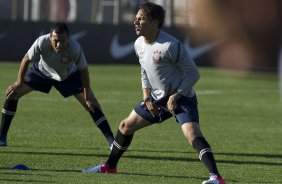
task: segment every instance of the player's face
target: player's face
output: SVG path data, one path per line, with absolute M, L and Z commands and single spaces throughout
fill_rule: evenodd
M 64 50 L 68 43 L 68 37 L 66 33 L 60 34 L 58 34 L 53 31 L 50 38 L 51 42 L 51 44 L 53 48 L 56 53 L 60 53 Z
M 141 10 L 140 9 L 136 15 L 136 20 L 134 22 L 136 34 L 139 36 L 145 36 L 145 38 L 148 34 L 149 35 L 152 30 L 153 26 L 153 21 L 149 20 L 144 13 L 142 9 Z

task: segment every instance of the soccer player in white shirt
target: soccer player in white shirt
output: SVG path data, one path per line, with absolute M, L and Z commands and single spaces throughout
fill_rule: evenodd
M 202 184 L 225 184 L 218 171 L 211 148 L 200 130 L 196 94 L 193 87 L 200 77 L 199 73 L 193 60 L 188 54 L 183 45 L 175 38 L 161 30 L 164 21 L 165 13 L 164 9 L 160 6 L 150 2 L 141 5 L 141 6 L 136 16 L 135 25 L 136 34 L 139 36 L 135 43 L 135 50 L 141 66 L 141 79 L 143 94 L 143 99 L 125 119 L 120 123 L 118 132 L 115 138 L 113 148 L 109 157 L 105 163 L 92 168 L 84 169 L 83 172 L 117 173 L 116 167 L 119 160 L 122 155 L 127 149 L 130 144 L 134 134 L 138 130 L 154 123 L 160 123 L 173 116 L 181 127 L 184 134 L 188 141 L 198 153 L 201 160 L 210 173 L 210 178 Z
M 86 58 L 80 45 L 78 42 L 69 36 L 69 29 L 65 23 L 55 23 L 51 28 L 50 33 L 39 37 L 36 40 L 23 58 L 19 70 L 17 81 L 6 89 L 6 100 L 2 112 L 2 117 L 0 127 L 0 146 L 7 146 L 7 135 L 12 120 L 16 112 L 18 100 L 23 96 L 32 91 L 38 91 L 48 93 L 54 86 L 64 97 L 68 97 L 74 95 L 76 98 L 90 114 L 93 120 L 97 126 L 102 132 L 106 138 L 111 149 L 114 137 L 108 122 L 90 86 L 90 82 Z M 29 68 L 30 62 L 34 62 L 33 66 Z

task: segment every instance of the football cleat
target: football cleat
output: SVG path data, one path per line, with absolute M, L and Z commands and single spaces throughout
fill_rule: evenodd
M 222 178 L 218 176 L 214 175 L 212 176 L 210 176 L 209 180 L 203 182 L 202 184 L 226 184 L 225 180 Z
M 102 173 L 113 174 L 117 173 L 117 169 L 115 168 L 109 168 L 105 163 L 94 167 L 93 167 L 82 170 L 82 172 L 87 172 L 98 173 Z
M 7 146 L 7 143 L 6 138 L 0 138 L 0 146 Z

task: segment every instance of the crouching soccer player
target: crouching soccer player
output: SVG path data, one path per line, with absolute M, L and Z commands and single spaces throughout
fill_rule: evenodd
M 143 93 L 143 101 L 139 103 L 131 113 L 120 123 L 118 132 L 115 138 L 113 148 L 106 162 L 95 167 L 84 169 L 83 172 L 106 173 L 117 173 L 116 167 L 119 160 L 131 143 L 135 131 L 155 123 L 160 123 L 173 116 L 181 127 L 184 134 L 188 141 L 198 153 L 200 159 L 211 175 L 208 180 L 203 182 L 203 184 L 225 184 L 224 180 L 221 176 L 217 168 L 211 147 L 203 136 L 200 129 L 196 93 L 192 88 L 199 79 L 199 73 L 193 60 L 188 54 L 183 46 L 177 39 L 166 33 L 160 30 L 164 22 L 165 12 L 162 7 L 153 3 L 147 2 L 141 6 L 136 16 L 135 25 L 135 31 L 139 37 L 136 41 L 134 46 L 141 66 L 141 77 Z
M 91 91 L 87 62 L 81 47 L 77 41 L 69 37 L 69 31 L 67 25 L 64 23 L 55 23 L 51 28 L 51 32 L 36 39 L 36 40 L 23 58 L 19 69 L 17 81 L 6 90 L 6 100 L 2 112 L 2 117 L 0 127 L 0 146 L 7 146 L 7 134 L 12 120 L 15 115 L 19 98 L 34 90 L 46 93 L 48 94 L 53 85 L 64 97 L 68 97 L 74 95 L 76 98 L 90 114 L 94 122 L 104 135 L 106 138 L 111 149 L 114 137 L 108 122 L 92 90 Z M 30 62 L 34 62 L 33 66 L 29 68 Z

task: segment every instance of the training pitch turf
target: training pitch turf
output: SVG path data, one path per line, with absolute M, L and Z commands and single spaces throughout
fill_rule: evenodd
M 109 152 L 107 143 L 100 131 L 94 125 L 89 115 L 73 97 L 65 99 L 53 88 L 49 95 L 36 92 L 32 92 L 20 100 L 17 113 L 10 128 L 8 139 L 9 147 L 0 147 L 0 183 L 81 183 L 112 184 L 155 184 L 159 183 L 172 184 L 197 184 L 208 178 L 208 173 L 199 160 L 196 153 L 185 139 L 178 124 L 172 118 L 160 125 L 154 125 L 137 132 L 129 149 L 121 159 L 118 168 L 120 173 L 116 175 L 81 173 L 82 169 L 102 163 L 106 160 Z M 282 128 L 281 117 L 282 105 L 279 95 L 279 84 L 276 73 L 250 73 L 234 71 L 221 70 L 213 68 L 199 68 L 202 77 L 195 87 L 198 95 L 200 119 L 200 124 L 203 132 L 213 149 L 219 170 L 228 183 L 253 184 L 282 183 Z M 132 109 L 141 98 L 140 70 L 138 65 L 90 65 L 89 69 L 91 76 L 91 85 L 115 133 L 119 123 Z M 0 62 L 0 103 L 1 109 L 5 99 L 5 88 L 16 80 L 19 66 L 19 62 Z M 19 171 L 9 169 L 18 164 L 24 164 L 32 170 Z

